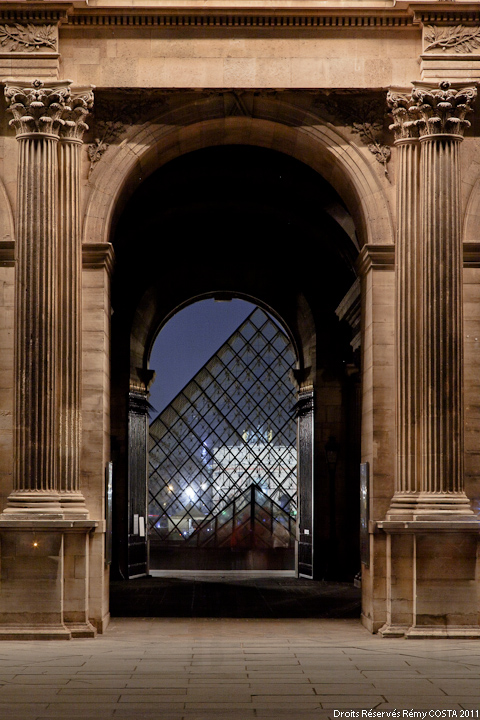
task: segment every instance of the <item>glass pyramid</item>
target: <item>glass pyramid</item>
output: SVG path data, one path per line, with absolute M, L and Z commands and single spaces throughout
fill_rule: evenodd
M 156 546 L 172 547 L 194 542 L 223 512 L 228 512 L 233 500 L 244 496 L 247 489 L 254 485 L 293 521 L 296 516 L 297 492 L 296 422 L 294 408 L 297 397 L 289 375 L 295 363 L 294 352 L 286 335 L 272 318 L 257 307 L 169 405 L 150 425 L 149 452 L 149 534 Z

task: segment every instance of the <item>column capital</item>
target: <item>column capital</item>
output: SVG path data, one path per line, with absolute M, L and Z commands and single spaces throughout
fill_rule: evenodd
M 13 119 L 8 123 L 15 128 L 17 139 L 24 137 L 41 136 L 58 139 L 60 130 L 65 122 L 63 116 L 71 99 L 71 81 L 54 81 L 44 82 L 37 79 L 27 83 L 7 79 L 4 92 L 9 112 L 13 113 Z
M 410 90 L 399 90 L 392 88 L 387 92 L 387 103 L 394 122 L 388 128 L 394 132 L 396 143 L 410 141 L 418 139 L 419 134 L 418 123 L 418 113 Z
M 94 101 L 94 92 L 95 86 L 90 86 L 83 88 L 71 88 L 71 93 L 64 110 L 62 117 L 63 122 L 60 126 L 60 139 L 67 141 L 76 141 L 81 143 L 85 131 L 88 130 L 88 125 L 84 122 L 87 116 L 93 107 Z
M 462 139 L 465 129 L 471 125 L 465 118 L 468 113 L 472 111 L 477 92 L 475 85 L 468 85 L 443 81 L 434 86 L 430 83 L 416 82 L 412 90 L 398 90 L 392 87 L 387 94 L 387 101 L 393 121 L 389 128 L 394 131 L 396 143 L 410 141 L 435 136 L 448 136 L 458 139 Z
M 465 119 L 466 115 L 473 110 L 472 106 L 478 93 L 475 85 L 467 85 L 442 81 L 435 87 L 428 83 L 416 83 L 412 91 L 412 104 L 411 112 L 418 116 L 417 124 L 420 139 L 438 136 L 450 136 L 457 139 L 463 138 L 464 130 L 470 126 L 470 122 Z

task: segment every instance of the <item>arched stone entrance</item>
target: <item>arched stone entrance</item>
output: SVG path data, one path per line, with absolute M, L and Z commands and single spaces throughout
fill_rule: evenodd
M 123 555 L 116 556 L 125 577 L 145 572 L 145 556 L 141 559 L 143 541 L 125 530 L 132 525 L 128 512 L 144 516 L 145 495 L 138 490 L 139 483 L 145 489 L 145 444 L 125 447 L 126 427 L 123 421 L 128 411 L 131 438 L 141 425 L 146 439 L 146 417 L 139 406 L 146 401 L 149 381 L 148 355 L 155 336 L 164 321 L 186 303 L 207 296 L 223 299 L 240 294 L 275 313 L 289 329 L 299 359 L 295 373 L 302 409 L 299 421 L 302 446 L 299 484 L 304 510 L 300 525 L 301 556 L 304 548 L 309 559 L 300 561 L 302 575 L 352 580 L 359 568 L 357 467 L 359 460 L 358 384 L 350 372 L 354 367 L 350 337 L 341 326 L 334 311 L 355 279 L 354 263 L 358 252 L 351 219 L 338 194 L 318 174 L 282 153 L 246 145 L 218 145 L 181 156 L 154 173 L 135 191 L 118 224 L 115 238 L 116 272 L 113 283 L 112 430 L 116 450 L 117 486 L 125 488 L 126 496 L 118 497 L 117 516 L 125 519 L 117 528 Z M 325 457 L 325 445 L 330 437 L 336 437 L 340 447 L 336 477 L 330 480 Z M 301 261 L 312 256 L 317 245 L 323 251 L 320 266 Z M 290 258 L 296 245 L 300 248 L 299 269 L 292 271 Z M 317 412 L 312 426 L 310 402 L 316 391 Z M 311 545 L 318 541 L 319 550 L 312 561 Z M 351 233 L 347 232 L 335 218 L 339 217 Z M 316 445 L 312 444 L 313 426 L 316 430 Z M 140 466 L 143 480 L 135 475 Z M 125 403 L 130 391 L 130 410 Z

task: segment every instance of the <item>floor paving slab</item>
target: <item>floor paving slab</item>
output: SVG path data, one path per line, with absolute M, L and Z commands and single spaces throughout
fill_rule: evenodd
M 111 720 L 117 718 L 124 720 L 248 720 L 255 717 L 297 720 L 334 718 L 333 710 L 392 709 L 480 709 L 480 640 L 414 642 L 370 636 L 356 620 L 300 619 L 296 620 L 183 618 L 179 620 L 130 618 L 113 620 L 106 633 L 94 639 L 41 643 L 6 642 L 1 644 L 0 672 L 0 720 Z

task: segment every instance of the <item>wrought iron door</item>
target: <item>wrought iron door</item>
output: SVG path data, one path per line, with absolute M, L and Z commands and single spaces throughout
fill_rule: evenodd
M 213 548 L 239 553 L 264 546 L 265 550 L 290 552 L 292 560 L 297 509 L 296 394 L 289 376 L 295 360 L 289 340 L 277 323 L 261 309 L 256 308 L 235 332 L 150 426 L 149 465 L 149 532 L 151 568 L 161 567 L 164 559 L 181 567 L 193 567 L 195 550 Z

